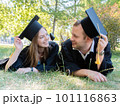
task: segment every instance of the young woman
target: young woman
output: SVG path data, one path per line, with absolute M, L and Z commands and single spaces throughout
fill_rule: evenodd
M 40 71 L 46 71 L 51 70 L 56 68 L 56 62 L 57 62 L 59 46 L 58 47 L 57 43 L 48 40 L 50 39 L 46 29 L 44 27 L 40 27 L 37 33 L 33 36 L 30 46 L 25 47 L 22 51 L 23 45 L 23 44 L 18 36 L 16 36 L 14 40 L 14 44 L 16 49 L 12 56 L 7 63 L 5 67 L 5 71 L 16 71 L 17 73 L 21 73 L 36 72 L 36 73 Z M 30 29 L 33 30 L 37 30 L 33 28 L 32 28 Z M 32 31 L 34 32 L 36 31 Z M 36 24 L 35 26 L 36 27 Z M 29 30 L 28 31 L 29 33 Z M 31 35 L 31 32 L 30 33 Z

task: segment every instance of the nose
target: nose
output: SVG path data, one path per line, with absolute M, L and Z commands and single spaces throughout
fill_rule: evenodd
M 49 35 L 46 35 L 45 38 L 47 40 L 49 40 Z
M 72 42 L 74 40 L 72 35 L 70 39 Z

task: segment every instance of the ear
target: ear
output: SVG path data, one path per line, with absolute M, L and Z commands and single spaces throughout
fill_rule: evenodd
M 88 36 L 86 36 L 86 40 L 89 41 L 93 40 Z

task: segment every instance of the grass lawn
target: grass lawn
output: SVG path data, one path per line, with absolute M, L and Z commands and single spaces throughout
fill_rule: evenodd
M 35 73 L 21 74 L 17 74 L 13 72 L 12 73 L 8 72 L 6 72 L 6 73 L 1 70 L 0 73 L 0 90 L 25 90 L 46 90 L 120 90 L 120 51 L 115 51 L 117 52 L 113 52 L 112 60 L 114 65 L 115 69 L 113 73 L 109 74 L 107 78 L 109 80 L 106 82 L 101 82 L 103 83 L 96 82 L 96 83 L 92 81 L 87 78 L 83 78 L 68 76 L 62 74 L 64 73 L 58 72 L 52 72 L 44 73 L 46 72 L 40 73 Z M 13 50 L 12 51 L 12 46 L 6 46 L 0 45 L 0 59 L 2 59 L 6 58 L 11 54 Z

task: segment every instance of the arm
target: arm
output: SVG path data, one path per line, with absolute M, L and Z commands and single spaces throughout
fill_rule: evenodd
M 16 49 L 12 56 L 7 63 L 5 67 L 5 71 L 7 71 L 10 66 L 17 60 L 20 53 L 23 47 L 23 45 L 19 37 L 17 35 L 14 40 L 14 44 Z
M 108 43 L 108 39 L 107 36 L 101 34 L 100 36 L 104 39 L 99 38 L 99 42 L 98 40 L 99 45 L 97 45 L 97 50 L 96 50 L 98 53 L 98 48 L 100 53 L 103 51 L 104 51 L 104 50 Z M 97 66 L 98 70 L 99 70 L 102 62 L 104 58 L 104 54 L 102 55 L 101 55 L 97 53 L 96 56 L 96 61 L 99 56 L 100 62 L 100 64 L 97 64 Z
M 93 81 L 98 82 L 106 82 L 107 80 L 107 78 L 102 74 L 98 72 L 86 69 L 82 69 L 75 71 L 73 74 L 76 76 L 83 77 L 87 77 Z
M 73 73 L 74 71 L 79 70 L 80 70 L 80 67 L 76 64 L 75 64 L 72 54 L 71 44 L 67 44 L 69 45 L 67 47 L 66 44 L 63 43 L 62 45 L 61 54 L 63 56 L 60 56 L 64 58 L 62 59 L 61 60 L 63 64 L 64 65 L 66 65 L 62 67 L 66 67 L 64 68 L 68 69 L 68 73 L 69 75 Z
M 16 73 L 23 74 L 30 72 L 33 72 L 38 73 L 39 72 L 34 66 L 33 69 L 30 67 L 26 67 L 28 68 L 19 68 L 16 72 Z
M 114 70 L 110 68 L 113 68 L 111 58 L 110 45 L 108 42 L 107 36 L 103 35 L 100 35 L 105 39 L 100 39 L 100 45 L 99 50 L 101 53 L 104 49 L 104 54 L 102 55 L 96 54 L 96 59 L 98 55 L 100 59 L 100 64 L 97 65 L 98 69 L 103 75 L 106 75 L 110 72 Z M 104 70 L 109 69 L 106 71 Z

